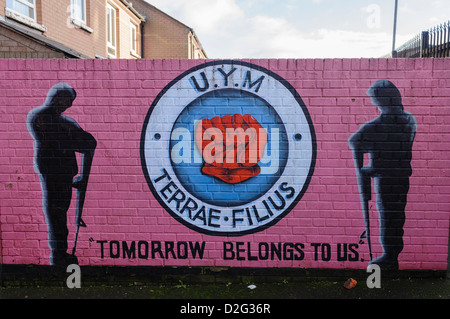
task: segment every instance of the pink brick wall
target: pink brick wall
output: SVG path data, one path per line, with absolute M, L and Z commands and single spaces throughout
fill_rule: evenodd
M 395 84 L 402 95 L 404 108 L 416 117 L 417 129 L 412 151 L 410 186 L 407 196 L 403 241 L 405 246 L 398 257 L 399 269 L 447 270 L 450 199 L 450 108 L 450 59 L 361 59 L 253 60 L 236 62 L 238 71 L 228 78 L 245 83 L 245 70 L 251 70 L 253 87 L 233 87 L 233 91 L 262 96 L 276 109 L 287 129 L 288 140 L 297 117 L 301 120 L 309 117 L 303 114 L 299 105 L 289 105 L 293 88 L 299 94 L 310 117 L 316 144 L 315 163 L 309 182 L 301 183 L 302 149 L 289 151 L 285 170 L 291 177 L 281 176 L 296 186 L 306 185 L 304 193 L 286 214 L 259 229 L 249 227 L 245 234 L 211 233 L 209 229 L 188 225 L 186 212 L 178 221 L 155 198 L 144 173 L 141 155 L 141 136 L 150 106 L 161 109 L 172 101 L 178 101 L 174 107 L 150 116 L 149 125 L 161 125 L 161 132 L 173 125 L 173 110 L 191 100 L 194 89 L 187 80 L 193 75 L 203 85 L 200 71 L 204 71 L 211 85 L 205 94 L 216 89 L 212 84 L 224 84 L 224 76 L 209 77 L 208 69 L 222 67 L 225 72 L 230 72 L 232 65 L 225 63 L 215 65 L 209 61 L 171 60 L 0 60 L 0 175 L 1 195 L 0 234 L 1 260 L 2 264 L 48 264 L 50 252 L 47 237 L 47 227 L 42 210 L 42 193 L 38 176 L 33 169 L 33 141 L 27 129 L 26 117 L 31 109 L 42 104 L 49 89 L 58 82 L 66 82 L 75 89 L 77 96 L 72 107 L 64 113 L 77 121 L 83 129 L 92 134 L 97 142 L 83 213 L 87 228 L 80 228 L 76 254 L 81 265 L 210 266 L 366 269 L 369 258 L 367 239 L 360 237 L 365 229 L 352 153 L 347 140 L 363 124 L 380 114 L 365 93 L 376 80 L 388 80 Z M 375 258 L 382 255 L 376 197 L 375 191 L 369 204 L 371 225 L 372 251 Z M 70 252 L 74 242 L 75 194 L 68 215 L 68 243 Z M 279 245 L 286 250 L 280 256 L 265 253 Z M 123 255 L 123 242 L 130 249 L 135 245 L 135 255 Z M 154 157 L 167 160 L 168 149 L 161 149 Z M 203 249 L 194 259 L 190 245 L 197 245 Z M 220 197 L 235 196 L 222 187 Z M 310 166 L 312 150 L 306 149 L 305 157 Z M 265 75 L 258 93 L 256 80 Z M 204 192 L 208 193 L 209 184 L 204 184 Z M 156 178 L 159 170 L 148 174 Z M 189 251 L 188 255 L 183 254 L 186 246 Z M 245 219 L 245 212 L 238 217 Z M 304 141 L 308 136 L 302 133 Z

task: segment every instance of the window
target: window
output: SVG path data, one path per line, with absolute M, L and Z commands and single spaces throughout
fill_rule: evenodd
M 34 21 L 36 20 L 35 0 L 6 0 L 6 7 L 14 11 L 19 14 L 28 18 Z
M 108 4 L 107 5 L 107 40 L 108 52 L 108 56 L 114 58 L 117 56 L 116 41 L 116 11 L 113 7 Z
M 84 30 L 92 34 L 93 30 L 93 29 L 88 26 L 87 23 L 88 10 L 86 4 L 86 0 L 71 0 L 70 15 L 70 22 L 75 25 L 75 26 Z
M 133 55 L 137 55 L 137 28 L 135 24 L 133 23 L 132 22 L 130 26 L 131 32 L 130 36 L 131 44 L 131 52 Z
M 77 20 L 86 24 L 86 0 L 71 0 L 71 16 L 72 18 Z

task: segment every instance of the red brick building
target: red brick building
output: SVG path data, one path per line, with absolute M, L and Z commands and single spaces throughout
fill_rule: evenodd
M 135 6 L 142 9 L 142 14 L 130 2 L 123 0 L 0 0 L 0 58 L 103 58 L 126 59 L 151 58 L 205 58 L 206 56 L 193 30 L 169 16 L 142 0 L 136 0 Z
M 208 57 L 193 29 L 163 12 L 154 6 L 144 0 L 133 0 L 133 7 L 144 16 L 146 20 L 143 25 L 144 51 L 144 57 L 157 59 L 162 58 L 189 59 L 203 59 Z

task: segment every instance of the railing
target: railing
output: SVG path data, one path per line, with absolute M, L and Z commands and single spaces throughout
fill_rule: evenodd
M 422 32 L 395 50 L 394 57 L 401 58 L 441 58 L 450 57 L 450 21 L 447 22 L 423 32 Z M 391 53 L 388 57 L 392 57 Z

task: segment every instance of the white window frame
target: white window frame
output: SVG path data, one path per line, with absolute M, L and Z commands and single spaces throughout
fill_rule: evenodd
M 75 20 L 77 20 L 85 24 L 87 23 L 86 12 L 86 0 L 75 0 L 71 0 L 71 18 Z M 82 16 L 80 18 L 77 14 L 77 9 L 81 11 L 80 12 Z M 81 1 L 82 5 L 82 7 L 80 8 L 78 8 L 78 3 Z
M 117 12 L 115 8 L 109 4 L 107 4 L 107 40 L 108 56 L 112 58 L 116 58 L 117 56 L 117 27 L 116 29 L 117 23 L 117 15 L 116 17 Z M 109 51 L 111 50 L 112 52 Z
M 13 3 L 13 7 L 9 7 L 8 5 L 8 1 L 6 1 L 6 8 L 13 11 L 15 13 L 27 19 L 29 19 L 33 21 L 34 22 L 36 22 L 36 0 L 31 0 L 34 2 L 32 3 L 31 3 L 25 0 L 9 0 Z M 14 9 L 14 3 L 16 3 L 17 2 L 27 6 L 32 9 L 33 15 L 33 17 L 31 17 L 27 15 L 25 15 L 15 10 Z
M 130 51 L 132 55 L 137 56 L 138 56 L 137 50 L 138 48 L 138 42 L 137 35 L 138 37 L 137 30 L 137 26 L 132 22 L 130 22 Z
M 82 29 L 92 34 L 93 30 L 93 29 L 88 26 L 87 25 L 87 7 L 86 0 L 71 0 L 70 15 L 70 22 L 77 27 Z M 75 14 L 77 6 L 78 1 L 82 1 L 83 5 L 81 14 L 83 14 L 81 18 L 79 17 Z
M 5 12 L 5 16 L 37 30 L 41 31 L 46 33 L 47 29 L 44 25 L 37 23 L 36 12 L 36 0 L 33 1 L 33 4 L 27 2 L 26 4 L 23 0 L 10 0 L 13 5 L 12 6 L 7 4 L 6 2 Z M 19 12 L 14 10 L 14 3 L 16 2 L 23 3 L 28 6 L 32 8 L 33 8 L 33 17 L 30 17 Z

